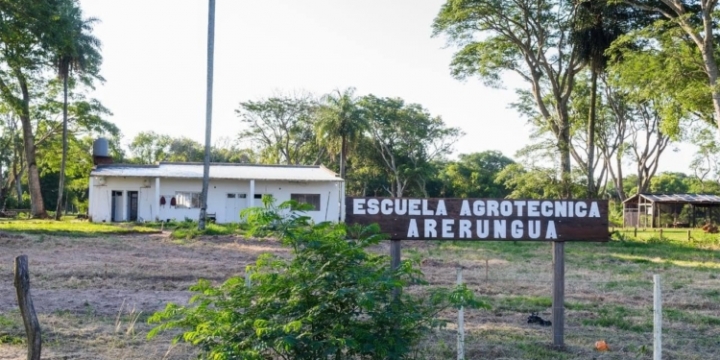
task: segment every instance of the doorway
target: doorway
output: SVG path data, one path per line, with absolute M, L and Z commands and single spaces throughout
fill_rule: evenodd
M 133 222 L 138 220 L 138 197 L 139 199 L 138 191 L 127 191 L 128 203 L 128 221 L 133 221 Z
M 246 199 L 246 194 L 242 193 L 228 193 L 226 198 L 225 219 L 225 223 L 236 223 L 240 221 L 240 211 L 246 207 L 247 200 Z
M 123 214 L 123 191 L 111 191 L 111 222 L 119 222 L 123 220 L 122 216 Z

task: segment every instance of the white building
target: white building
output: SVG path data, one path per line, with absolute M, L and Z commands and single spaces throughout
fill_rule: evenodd
M 89 186 L 89 218 L 94 222 L 144 221 L 198 219 L 200 210 L 200 195 L 202 187 L 203 163 L 161 163 L 157 165 L 133 165 L 121 164 L 97 165 L 91 172 Z M 262 195 L 271 194 L 278 203 L 291 199 L 314 205 L 314 210 L 306 213 L 316 221 L 338 221 L 344 208 L 344 190 L 343 181 L 337 174 L 322 166 L 295 166 L 239 164 L 222 164 L 212 163 L 210 168 L 207 216 L 214 216 L 218 223 L 239 222 L 241 209 L 254 206 L 261 206 Z

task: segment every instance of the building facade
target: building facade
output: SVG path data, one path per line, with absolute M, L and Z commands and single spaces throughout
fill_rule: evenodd
M 89 197 L 89 217 L 92 222 L 132 222 L 182 220 L 199 218 L 203 171 L 203 163 L 161 163 L 157 165 L 132 165 L 120 164 L 98 165 L 91 171 Z M 240 222 L 240 212 L 245 208 L 262 205 L 261 200 L 264 195 L 272 195 L 278 203 L 288 200 L 294 200 L 312 205 L 314 210 L 306 212 L 315 222 L 338 221 L 343 218 L 344 200 L 344 182 L 337 174 L 322 166 L 295 166 L 239 164 L 220 164 L 213 163 L 210 167 L 207 214 L 219 223 Z

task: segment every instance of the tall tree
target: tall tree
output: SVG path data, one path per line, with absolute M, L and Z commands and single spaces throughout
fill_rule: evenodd
M 83 18 L 79 4 L 73 0 L 61 7 L 60 17 L 65 31 L 59 34 L 60 38 L 57 42 L 54 60 L 58 75 L 63 83 L 63 104 L 62 157 L 59 174 L 58 195 L 55 219 L 60 221 L 63 211 L 63 196 L 65 192 L 65 171 L 67 158 L 68 126 L 67 110 L 68 100 L 68 82 L 73 72 L 88 74 L 84 79 L 87 83 L 91 77 L 98 77 L 99 66 L 102 60 L 100 53 L 100 41 L 92 35 L 93 27 L 99 20 L 95 18 Z
M 610 57 L 605 54 L 611 44 L 623 34 L 629 30 L 628 23 L 631 17 L 630 13 L 624 4 L 611 3 L 606 0 L 580 0 L 577 4 L 577 14 L 574 29 L 572 33 L 572 39 L 577 49 L 579 58 L 588 64 L 588 68 L 591 77 L 590 102 L 587 126 L 587 198 L 598 196 L 594 180 L 595 176 L 595 145 L 597 110 L 598 76 L 604 72 Z
M 708 85 L 705 89 L 705 94 L 709 94 L 712 101 L 716 126 L 720 129 L 720 70 L 717 59 L 716 41 L 718 25 L 718 13 L 717 8 L 718 0 L 623 0 L 629 4 L 639 9 L 648 11 L 655 14 L 659 14 L 668 20 L 667 24 L 671 24 L 682 30 L 683 35 L 678 38 L 688 38 L 696 47 L 699 52 L 699 69 L 705 74 Z
M 501 74 L 508 72 L 517 74 L 530 85 L 532 96 L 544 125 L 555 137 L 557 150 L 559 154 L 565 197 L 571 197 L 571 155 L 584 168 L 584 162 L 572 148 L 570 140 L 570 122 L 568 108 L 575 82 L 575 75 L 585 66 L 574 44 L 570 41 L 575 22 L 576 9 L 564 0 L 519 0 L 510 2 L 501 0 L 446 0 L 434 22 L 434 35 L 445 34 L 451 43 L 461 47 L 452 60 L 451 71 L 454 76 L 461 79 L 478 76 L 491 86 L 501 86 Z
M 39 173 L 37 165 L 35 144 L 31 118 L 32 77 L 46 69 L 51 56 L 51 50 L 56 39 L 52 34 L 63 29 L 58 14 L 62 5 L 66 4 L 67 0 L 39 0 L 19 2 L 14 0 L 1 0 L 0 5 L 0 72 L 0 98 L 10 106 L 20 119 L 22 126 L 22 133 L 31 202 L 31 213 L 33 217 L 43 218 L 47 216 L 42 196 Z
M 242 123 L 246 124 L 247 128 L 240 133 L 239 138 L 250 140 L 253 146 L 259 149 L 261 161 L 266 163 L 289 164 L 319 164 L 327 153 L 323 146 L 318 148 L 314 129 L 315 125 L 316 103 L 309 94 L 298 94 L 286 96 L 281 95 L 258 101 L 249 101 L 240 103 L 240 108 L 236 111 Z
M 407 104 L 400 98 L 380 98 L 369 95 L 362 98 L 360 102 L 367 116 L 372 143 L 390 182 L 386 186 L 387 193 L 393 197 L 402 197 L 409 185 L 415 183 L 423 194 L 427 196 L 425 183 L 432 169 L 431 162 L 437 160 L 450 153 L 453 146 L 463 133 L 457 128 L 447 127 L 440 117 L 434 117 L 418 104 Z
M 359 138 L 364 135 L 364 132 L 367 128 L 367 122 L 363 114 L 361 107 L 358 106 L 358 99 L 354 96 L 355 88 L 349 88 L 341 92 L 340 89 L 322 98 L 322 104 L 318 110 L 318 118 L 316 124 L 316 130 L 318 141 L 327 148 L 331 155 L 340 155 L 340 177 L 346 179 L 346 172 L 347 158 L 358 142 Z

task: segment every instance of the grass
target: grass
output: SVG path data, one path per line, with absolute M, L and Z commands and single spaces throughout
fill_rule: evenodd
M 549 346 L 552 341 L 550 328 L 527 324 L 527 316 L 536 311 L 545 319 L 551 319 L 552 264 L 551 245 L 544 242 L 493 242 L 441 241 L 403 242 L 403 258 L 418 261 L 431 286 L 415 286 L 407 290 L 422 296 L 433 286 L 452 286 L 456 279 L 456 263 L 464 266 L 463 279 L 481 301 L 490 305 L 490 309 L 465 309 L 466 359 L 647 359 L 652 352 L 652 275 L 661 274 L 664 300 L 663 309 L 664 352 L 668 358 L 697 359 L 715 358 L 718 349 L 717 330 L 720 326 L 720 236 L 693 231 L 689 242 L 686 230 L 665 230 L 661 239 L 658 231 L 638 231 L 638 237 L 629 229 L 614 236 L 614 240 L 603 243 L 567 243 L 565 247 L 566 273 L 566 350 L 556 350 Z M 40 315 L 43 325 L 47 324 L 49 345 L 56 353 L 99 358 L 162 358 L 170 341 L 148 342 L 144 340 L 147 316 L 165 304 L 164 300 L 193 283 L 200 277 L 219 283 L 231 275 L 242 274 L 246 265 L 261 252 L 280 252 L 269 243 L 248 241 L 218 242 L 208 238 L 181 243 L 128 236 L 120 241 L 97 232 L 97 239 L 58 239 L 57 243 L 39 243 L 30 237 L 25 243 L 7 243 L 21 250 L 32 249 L 36 260 L 34 287 L 85 294 L 69 306 L 64 298 L 55 299 L 53 311 Z M 197 222 L 189 221 L 161 224 L 146 224 L 145 228 L 171 230 L 173 238 L 184 239 L 211 236 L 243 235 L 244 227 L 237 225 L 209 224 L 204 232 L 197 231 Z M 419 346 L 422 359 L 446 359 L 455 357 L 455 332 L 453 326 L 433 333 Z M 0 313 L 0 343 L 22 343 L 22 326 L 15 313 Z M 129 302 L 107 295 L 87 306 L 81 303 L 97 289 L 126 289 Z M 121 226 L 64 221 L 71 232 L 81 232 L 78 228 L 90 226 Z M 596 340 L 607 340 L 611 352 L 599 353 L 593 349 Z M 442 315 L 453 324 L 457 315 L 453 310 Z M 193 351 L 175 354 L 178 359 L 195 356 Z M 387 252 L 388 245 L 383 242 L 377 251 Z M 130 300 L 139 293 L 144 300 Z M 11 264 L 11 255 L 6 255 L 5 263 Z
M 32 234 L 43 235 L 59 235 L 75 237 L 93 237 L 98 235 L 152 233 L 157 233 L 158 230 L 150 227 L 129 223 L 114 224 L 100 223 L 93 223 L 86 221 L 68 219 L 64 219 L 60 221 L 50 220 L 4 220 L 0 221 L 0 232 Z

